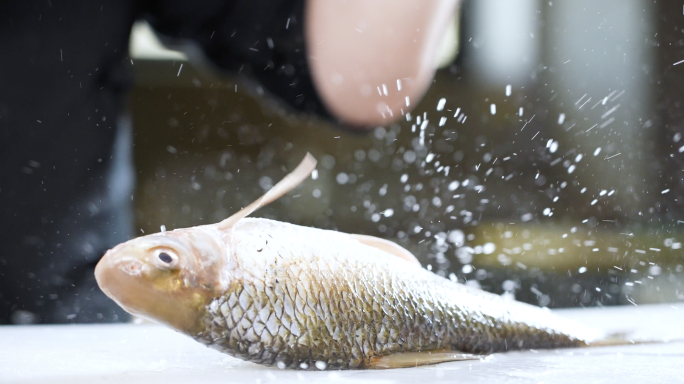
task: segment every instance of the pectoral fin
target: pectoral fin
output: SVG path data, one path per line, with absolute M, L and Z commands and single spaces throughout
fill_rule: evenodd
M 372 369 L 404 368 L 435 364 L 446 362 L 469 360 L 481 360 L 484 356 L 460 353 L 456 351 L 426 351 L 422 352 L 402 352 L 380 357 L 373 357 L 365 368 Z
M 354 239 L 364 244 L 378 249 L 407 261 L 415 264 L 420 267 L 420 263 L 413 254 L 404 248 L 390 241 L 376 237 L 363 235 L 351 234 L 350 236 Z

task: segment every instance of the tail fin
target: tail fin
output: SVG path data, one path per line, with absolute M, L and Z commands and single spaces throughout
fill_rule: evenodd
M 684 341 L 684 339 L 663 339 L 657 340 L 641 339 L 629 338 L 628 333 L 622 332 L 607 335 L 605 338 L 586 343 L 586 347 L 606 347 L 617 346 L 632 345 L 661 344 L 673 342 L 680 342 Z

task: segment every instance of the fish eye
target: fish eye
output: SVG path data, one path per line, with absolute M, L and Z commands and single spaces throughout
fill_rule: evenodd
M 168 264 L 170 264 L 173 260 L 173 259 L 168 253 L 164 252 L 160 252 L 158 255 L 158 258 L 162 261 Z
M 178 256 L 174 252 L 167 249 L 162 249 L 160 250 L 156 250 L 154 255 L 155 261 L 157 265 L 163 268 L 173 268 L 178 262 Z

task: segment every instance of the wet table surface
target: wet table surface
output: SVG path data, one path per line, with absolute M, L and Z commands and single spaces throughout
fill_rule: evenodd
M 0 326 L 0 383 L 204 383 L 283 383 L 302 382 L 359 383 L 573 383 L 684 383 L 684 341 L 614 347 L 519 352 L 494 355 L 483 361 L 453 362 L 432 366 L 380 371 L 337 371 L 303 372 L 267 368 L 235 359 L 207 348 L 182 335 L 157 325 L 118 324 L 112 325 Z M 556 311 L 561 315 L 612 332 L 628 332 L 633 339 L 684 339 L 684 303 L 651 306 L 599 308 Z

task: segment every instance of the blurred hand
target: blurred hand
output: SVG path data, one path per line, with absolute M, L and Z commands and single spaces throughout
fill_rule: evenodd
M 394 122 L 416 105 L 429 87 L 437 67 L 441 41 L 450 22 L 454 16 L 458 0 L 307 0 L 305 15 L 305 30 L 309 55 L 309 64 L 318 93 L 331 113 L 348 124 L 369 128 Z

